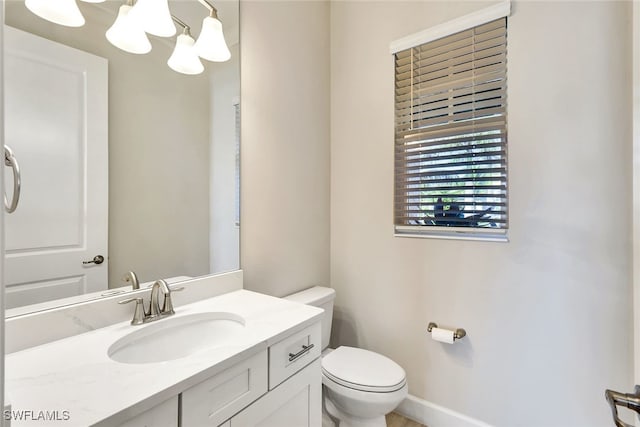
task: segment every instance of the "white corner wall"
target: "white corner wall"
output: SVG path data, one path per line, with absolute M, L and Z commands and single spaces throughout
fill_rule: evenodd
M 328 284 L 329 278 L 329 3 L 320 1 L 289 2 L 273 1 L 241 1 L 241 139 L 241 267 L 244 271 L 245 288 L 277 296 L 281 296 L 317 284 Z
M 338 293 L 333 341 L 342 344 L 353 344 L 386 354 L 406 369 L 412 395 L 496 426 L 596 427 L 613 425 L 604 394 L 605 388 L 632 391 L 631 194 L 631 2 L 514 2 L 509 24 L 509 125 L 510 243 L 496 243 L 394 238 L 392 232 L 393 162 L 393 61 L 388 49 L 390 41 L 482 8 L 485 2 L 332 2 L 331 11 L 331 283 Z M 431 341 L 425 330 L 429 320 L 446 327 L 464 327 L 469 335 L 453 346 Z

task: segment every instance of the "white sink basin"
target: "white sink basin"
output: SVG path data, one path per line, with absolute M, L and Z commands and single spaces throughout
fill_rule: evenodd
M 108 348 L 108 355 L 112 360 L 123 363 L 135 364 L 161 362 L 185 357 L 206 348 L 226 346 L 244 327 L 245 323 L 243 318 L 235 314 L 226 312 L 208 312 L 168 318 L 143 326 L 139 329 L 119 339 Z

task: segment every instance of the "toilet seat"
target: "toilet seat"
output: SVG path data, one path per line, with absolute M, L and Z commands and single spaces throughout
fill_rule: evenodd
M 404 370 L 396 363 L 387 357 L 371 351 L 346 346 L 342 346 L 322 358 L 322 371 L 326 379 L 347 388 L 364 392 L 391 393 L 402 389 L 406 383 L 406 376 Z

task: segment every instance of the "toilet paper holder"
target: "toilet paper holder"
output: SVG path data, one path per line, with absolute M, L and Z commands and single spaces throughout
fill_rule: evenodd
M 465 330 L 461 328 L 457 328 L 454 332 L 454 340 L 457 340 L 462 338 L 467 335 Z M 433 328 L 437 328 L 438 327 L 437 323 L 431 321 L 428 325 L 427 330 L 430 334 L 431 333 Z

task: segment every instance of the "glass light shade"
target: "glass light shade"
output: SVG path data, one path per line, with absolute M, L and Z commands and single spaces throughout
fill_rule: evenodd
M 138 22 L 143 30 L 150 34 L 162 37 L 169 37 L 176 34 L 176 28 L 171 16 L 168 4 L 168 0 L 138 0 L 133 7 L 130 13 L 130 17 Z
M 204 18 L 201 32 L 195 45 L 196 50 L 199 56 L 207 60 L 217 62 L 223 62 L 229 60 L 231 55 L 226 43 L 224 36 L 221 22 L 217 19 L 209 16 L 209 17 Z
M 193 75 L 203 73 L 204 67 L 199 58 L 194 46 L 195 41 L 190 35 L 182 34 L 177 37 L 177 39 L 175 48 L 167 63 L 169 67 L 175 71 L 180 73 Z
M 133 21 L 129 15 L 132 8 L 132 6 L 126 5 L 121 5 L 115 22 L 106 32 L 106 37 L 111 44 L 127 52 L 137 54 L 147 54 L 151 49 L 151 44 L 144 30 L 139 26 L 137 22 Z
M 25 5 L 32 13 L 48 21 L 61 25 L 72 27 L 79 27 L 85 25 L 85 20 L 78 7 L 75 0 L 25 0 Z

